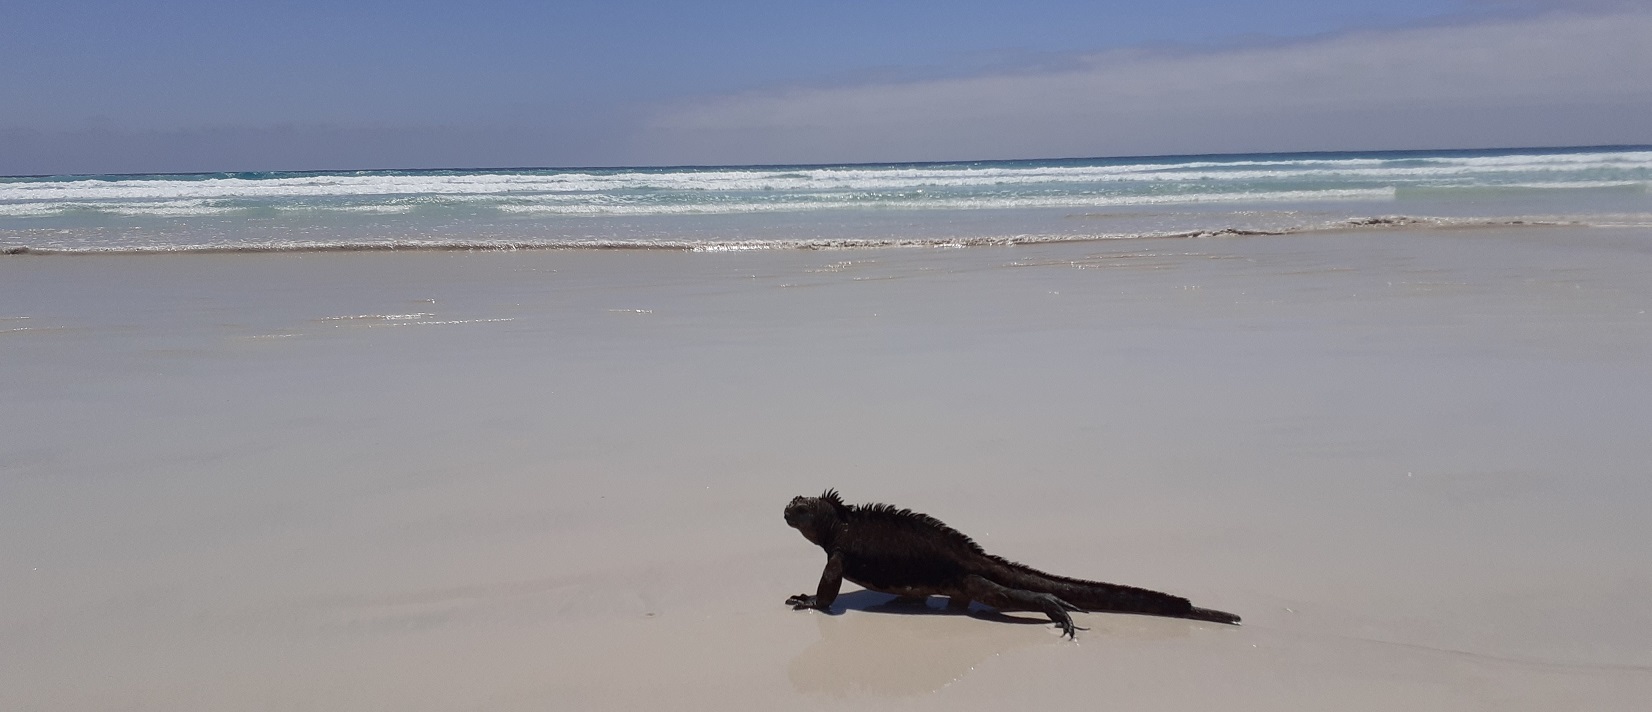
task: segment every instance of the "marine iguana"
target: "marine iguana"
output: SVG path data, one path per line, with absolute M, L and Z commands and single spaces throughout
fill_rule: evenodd
M 797 610 L 812 609 L 829 611 L 844 578 L 871 590 L 912 600 L 934 595 L 948 596 L 950 609 L 965 610 L 973 600 L 1001 610 L 1043 611 L 1071 639 L 1077 629 L 1068 612 L 1126 612 L 1239 625 L 1239 615 L 1192 606 L 1187 599 L 1151 590 L 1053 575 L 986 553 L 975 541 L 931 516 L 885 504 L 847 505 L 833 488 L 816 497 L 796 497 L 785 507 L 784 520 L 829 555 L 816 593 L 794 595 L 785 601 Z

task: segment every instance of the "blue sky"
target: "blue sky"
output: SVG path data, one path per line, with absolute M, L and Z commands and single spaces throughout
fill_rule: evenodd
M 0 174 L 26 173 L 934 160 L 1072 155 L 1652 142 L 1652 80 L 1638 76 L 1651 64 L 1652 3 L 1581 0 L 1361 0 L 1089 2 L 665 2 L 82 2 L 0 3 Z

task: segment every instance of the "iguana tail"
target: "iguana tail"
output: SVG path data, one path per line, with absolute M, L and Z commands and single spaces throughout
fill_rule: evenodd
M 1230 613 L 1193 606 L 1188 599 L 1147 589 L 1052 575 L 1023 565 L 1001 560 L 1003 567 L 1003 579 L 999 582 L 1005 586 L 1051 594 L 1086 611 L 1097 612 L 1120 612 L 1192 619 L 1238 625 L 1241 617 Z
M 1241 621 L 1239 616 L 1228 612 L 1196 607 L 1191 607 L 1189 611 L 1181 617 L 1227 624 L 1239 625 Z

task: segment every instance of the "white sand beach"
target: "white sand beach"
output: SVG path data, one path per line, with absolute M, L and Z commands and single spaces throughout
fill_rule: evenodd
M 616 709 L 1641 710 L 1652 690 L 1652 231 L 1534 227 L 1090 242 L 958 249 L 434 252 L 0 256 L 0 710 L 491 710 Z M 825 557 L 780 519 L 787 500 L 834 486 L 851 502 L 887 502 L 933 514 L 998 554 L 1051 572 L 1162 590 L 1244 616 L 1243 627 L 1126 615 L 1080 614 L 1077 642 L 1063 640 L 1041 615 L 919 614 L 848 586 L 835 615 L 793 611 L 782 601 L 814 587 Z

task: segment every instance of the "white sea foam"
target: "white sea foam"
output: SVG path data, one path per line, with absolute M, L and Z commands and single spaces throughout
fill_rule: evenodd
M 1599 189 L 1631 189 L 1652 190 L 1652 184 L 1644 182 L 1608 181 L 1556 181 L 1545 183 L 1511 183 L 1506 187 L 1537 190 L 1576 190 Z
M 1263 192 L 1191 193 L 1151 195 L 1136 195 L 978 196 L 940 197 L 927 199 L 901 198 L 872 201 L 843 195 L 821 195 L 812 200 L 765 202 L 732 201 L 721 203 L 677 204 L 628 204 L 621 202 L 585 204 L 562 201 L 530 201 L 498 206 L 499 210 L 511 213 L 578 215 L 648 215 L 722 214 L 854 209 L 970 210 L 1027 208 L 1092 207 L 1240 202 L 1364 201 L 1392 199 L 1396 194 L 1393 188 L 1367 188 Z
M 40 217 L 57 214 L 64 211 L 59 204 L 51 203 L 40 203 L 30 202 L 8 204 L 0 203 L 0 217 Z
M 1283 227 L 1279 220 L 1246 215 L 1242 203 L 1288 209 L 1314 202 L 1333 218 L 1350 217 L 1352 205 L 1401 200 L 1450 216 L 1466 212 L 1487 195 L 1507 211 L 1529 198 L 1532 211 L 1596 213 L 1634 213 L 1649 210 L 1644 198 L 1652 189 L 1652 149 L 1597 150 L 1516 153 L 1457 152 L 1347 155 L 1268 155 L 1174 159 L 1019 161 L 970 163 L 780 167 L 303 173 L 179 176 L 0 178 L 0 251 L 226 251 L 404 249 L 511 249 L 592 246 L 619 249 L 769 249 L 768 238 L 804 232 L 828 240 L 884 239 L 902 211 L 946 214 L 948 224 L 966 224 L 961 240 L 1010 230 L 993 221 L 1062 219 L 1057 210 L 1102 212 L 1135 232 L 1191 228 L 1189 215 L 1214 215 L 1225 204 L 1235 208 L 1211 223 L 1213 230 Z M 919 241 L 934 239 L 927 215 L 906 229 Z M 1021 223 L 1030 231 L 1063 232 L 1071 227 Z
M 604 194 L 627 191 L 682 191 L 705 192 L 888 191 L 1052 184 L 1095 184 L 1189 182 L 1243 182 L 1298 179 L 1325 181 L 1352 179 L 1389 180 L 1489 180 L 1538 172 L 1548 179 L 1563 179 L 1562 175 L 1601 170 L 1652 172 L 1652 151 L 1464 157 L 1455 156 L 1374 158 L 1151 162 L 1104 165 L 953 164 L 900 167 L 850 167 L 510 172 L 451 174 L 304 175 L 266 178 L 200 178 L 160 177 L 0 181 L 0 205 L 24 216 L 40 208 L 15 208 L 19 205 L 111 201 L 401 197 L 424 196 L 517 196 L 547 194 Z
M 510 214 L 569 215 L 669 215 L 767 213 L 876 208 L 881 209 L 991 209 L 1051 207 L 1091 207 L 1251 201 L 1262 202 L 1333 200 L 1378 200 L 1394 198 L 1393 187 L 1372 188 L 1279 191 L 1177 192 L 1114 195 L 1078 192 L 1050 195 L 991 194 L 987 195 L 904 194 L 890 195 L 834 192 L 797 195 L 790 199 L 772 195 L 730 199 L 668 202 L 651 195 L 631 196 L 506 195 L 490 201 L 486 196 L 473 196 L 468 203 Z M 199 199 L 146 202 L 127 200 L 96 203 L 78 202 L 37 202 L 0 206 L 0 217 L 38 217 L 78 213 L 97 213 L 122 216 L 175 217 L 230 215 L 248 209 Z M 410 204 L 324 205 L 301 204 L 271 206 L 283 213 L 396 215 L 414 213 L 420 205 Z
M 159 200 L 143 202 L 119 201 L 92 202 L 81 199 L 63 201 L 36 201 L 8 204 L 0 203 L 0 216 L 11 217 L 38 217 L 76 213 L 97 213 L 127 216 L 170 217 L 184 217 L 227 214 L 236 211 L 235 207 L 212 204 L 203 199 Z
M 365 320 L 388 321 L 404 321 L 426 319 L 434 314 L 421 312 L 406 314 L 370 314 L 334 316 L 322 317 L 321 321 L 360 321 Z
M 367 324 L 371 327 L 390 326 L 415 326 L 448 325 L 483 323 L 493 323 L 514 321 L 514 318 L 508 317 L 504 318 L 493 318 L 446 320 L 402 321 L 386 322 Z

